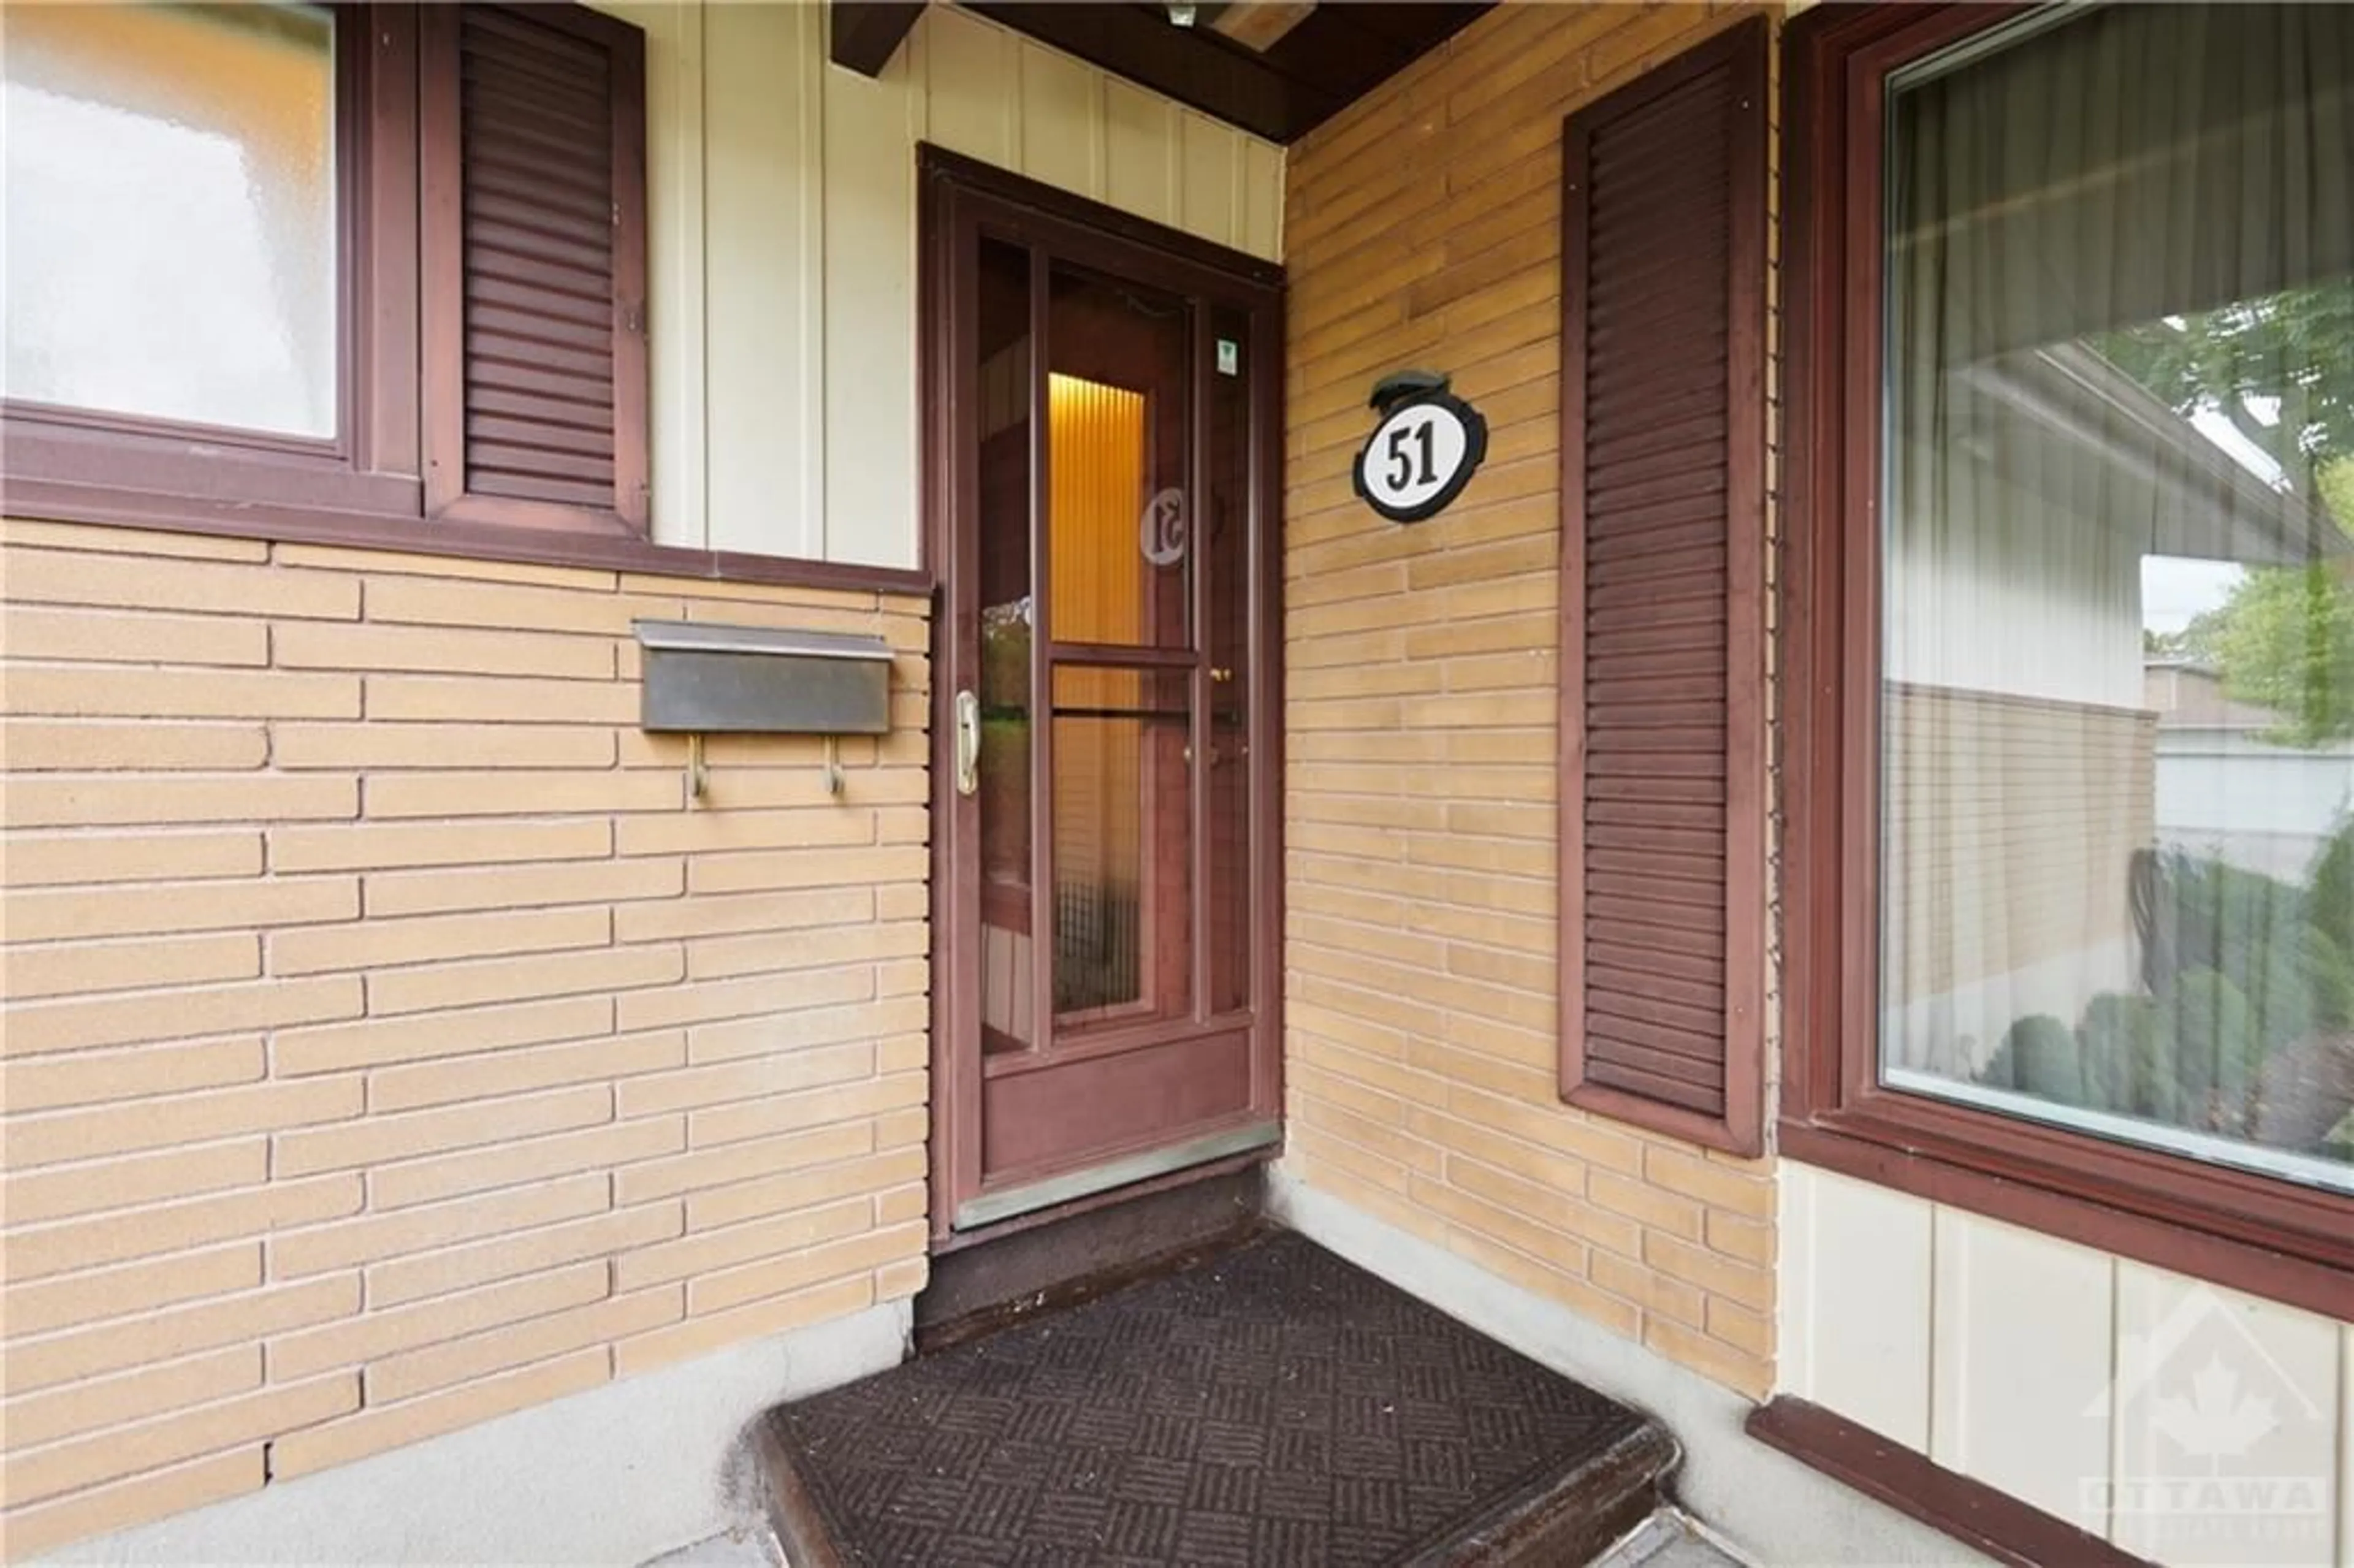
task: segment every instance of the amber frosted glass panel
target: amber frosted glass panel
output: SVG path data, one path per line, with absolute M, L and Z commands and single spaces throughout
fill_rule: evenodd
M 1889 93 L 1882 826 L 1882 1077 L 1893 1086 L 2339 1189 L 2354 1189 L 2354 235 L 2342 194 L 2354 187 L 2354 14 L 2340 6 L 2188 5 L 2054 8 L 1996 42 L 1924 63 Z
M 1248 613 L 1251 508 L 1249 482 L 1251 369 L 1247 317 L 1236 311 L 1214 313 L 1209 428 L 1206 431 L 1209 490 L 1200 523 L 1200 553 L 1206 574 L 1210 748 L 1204 778 L 1208 808 L 1208 878 L 1206 915 L 1210 1011 L 1235 1011 L 1249 1004 L 1249 959 L 1254 925 L 1249 856 Z
M 5 141 L 5 344 L 0 389 L 12 398 L 309 437 L 334 436 L 338 420 L 334 17 L 314 7 L 31 5 L 8 7 L 0 139 Z
M 982 1019 L 992 1044 L 1031 1043 L 1035 1038 L 1031 890 L 1032 570 L 1030 542 L 1032 351 L 1028 327 L 1029 263 L 1025 251 L 986 238 L 981 244 L 978 389 L 978 524 L 981 594 L 979 810 L 982 938 Z
M 1140 392 L 1057 373 L 1049 379 L 1051 561 L 1054 635 L 1065 641 L 1134 643 L 1141 641 L 1148 616 L 1148 590 L 1153 567 L 1140 556 L 1132 517 L 1144 514 L 1147 398 Z
M 1054 673 L 1055 1008 L 1065 1028 L 1172 1018 L 1190 1012 L 1192 810 L 1187 672 L 1066 666 Z
M 1187 309 L 1182 301 L 1058 266 L 1054 270 L 1050 305 L 1049 478 L 1051 635 L 1057 641 L 1183 648 L 1189 641 L 1187 602 L 1192 524 L 1187 472 Z

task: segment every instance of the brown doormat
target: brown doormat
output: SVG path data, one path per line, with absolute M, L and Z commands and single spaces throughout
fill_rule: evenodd
M 1097 1565 L 1339 1568 L 1466 1563 L 1583 1563 L 1648 1513 L 1678 1454 L 1672 1438 L 1641 1415 L 1503 1347 L 1294 1234 L 1278 1233 L 1177 1273 L 936 1354 L 771 1413 L 764 1441 L 780 1530 L 792 1568 L 1093 1568 Z

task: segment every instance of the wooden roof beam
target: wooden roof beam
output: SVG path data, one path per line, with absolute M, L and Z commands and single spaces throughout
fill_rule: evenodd
M 832 62 L 870 78 L 879 77 L 924 9 L 924 0 L 831 0 L 829 6 L 830 57 Z
M 1317 0 L 1240 0 L 1219 8 L 1209 23 L 1211 29 L 1232 40 L 1263 53 L 1304 21 L 1316 7 Z

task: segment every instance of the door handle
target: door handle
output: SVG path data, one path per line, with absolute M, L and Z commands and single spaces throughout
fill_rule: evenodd
M 980 705 L 975 692 L 966 688 L 956 694 L 956 787 L 959 794 L 969 797 L 977 793 L 981 740 L 981 722 Z

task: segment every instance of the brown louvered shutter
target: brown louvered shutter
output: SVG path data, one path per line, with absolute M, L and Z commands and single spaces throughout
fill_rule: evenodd
M 1766 23 L 1747 22 L 1570 116 L 1564 130 L 1563 687 L 1562 1092 L 1571 1103 L 1714 1146 L 1754 1153 L 1761 1146 L 1765 799 L 1763 609 L 1766 204 Z
M 427 510 L 430 516 L 472 522 L 642 535 L 648 514 L 642 34 L 626 23 L 578 5 L 426 5 L 420 22 Z

